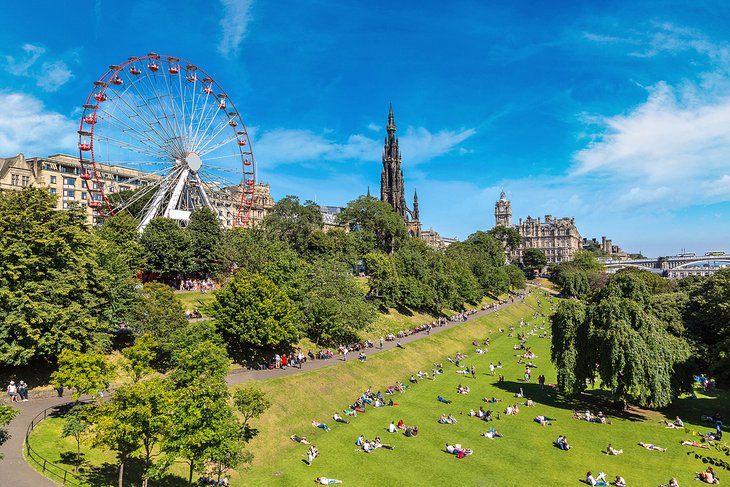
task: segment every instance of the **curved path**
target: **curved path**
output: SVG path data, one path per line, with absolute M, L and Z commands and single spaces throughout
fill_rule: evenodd
M 70 397 L 57 398 L 55 392 L 47 392 L 43 395 L 34 395 L 31 390 L 31 401 L 14 404 L 21 413 L 7 426 L 11 437 L 4 445 L 0 446 L 0 453 L 5 457 L 0 462 L 0 484 L 15 487 L 50 487 L 58 485 L 34 470 L 26 461 L 23 455 L 24 440 L 26 429 L 35 416 L 47 408 L 69 403 Z M 334 365 L 343 362 L 341 357 L 336 356 L 331 359 L 308 361 L 304 364 L 302 369 L 290 367 L 284 369 L 264 370 L 255 370 L 241 369 L 230 372 L 226 380 L 229 385 L 237 384 L 252 380 L 261 380 Z M 398 342 L 404 345 L 428 336 L 427 332 L 419 332 L 406 337 L 385 343 L 382 351 L 376 342 L 376 347 L 364 350 L 367 356 L 395 348 Z M 492 313 L 517 302 L 521 302 L 522 298 L 516 297 L 499 306 L 485 310 L 480 310 L 468 316 L 467 321 Z M 433 328 L 429 334 L 435 334 L 463 323 L 465 321 L 449 322 L 444 326 Z M 357 352 L 352 352 L 349 360 L 357 360 Z

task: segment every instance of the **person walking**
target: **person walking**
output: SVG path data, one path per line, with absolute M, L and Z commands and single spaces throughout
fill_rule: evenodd
M 26 383 L 22 380 L 20 380 L 18 386 L 18 393 L 20 397 L 23 402 L 27 402 L 28 400 L 28 387 Z
M 7 389 L 7 393 L 10 398 L 11 403 L 19 401 L 18 396 L 18 389 L 14 381 L 11 381 L 8 386 Z
M 384 337 L 381 336 L 380 339 L 380 349 L 382 350 L 384 347 Z
M 343 346 L 343 361 L 345 361 L 347 360 L 347 356 L 348 350 L 347 346 Z

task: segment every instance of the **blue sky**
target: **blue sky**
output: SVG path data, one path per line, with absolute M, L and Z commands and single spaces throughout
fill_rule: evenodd
M 326 205 L 344 205 L 370 188 L 377 195 L 388 105 L 392 101 L 401 144 L 407 195 L 418 189 L 422 223 L 446 236 L 464 237 L 494 224 L 494 203 L 502 187 L 512 201 L 514 220 L 529 215 L 573 216 L 583 237 L 607 236 L 627 250 L 659 255 L 730 248 L 730 32 L 727 28 L 730 6 L 721 2 L 485 2 L 277 1 L 247 0 L 96 2 L 14 2 L 2 8 L 6 21 L 0 35 L 0 156 L 74 153 L 80 106 L 107 66 L 151 51 L 177 56 L 200 66 L 220 83 L 235 102 L 252 136 L 259 181 L 269 182 L 276 199 L 290 193 Z

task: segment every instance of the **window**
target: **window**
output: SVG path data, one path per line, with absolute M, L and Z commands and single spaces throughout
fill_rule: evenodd
M 56 194 L 56 188 L 49 188 L 49 193 L 52 194 Z
M 63 194 L 64 196 L 65 197 L 74 198 L 75 194 L 75 191 L 73 190 L 64 190 Z
M 70 186 L 74 186 L 75 184 L 75 178 L 68 177 L 64 177 L 63 179 L 63 183 L 65 187 L 66 185 Z
M 81 198 L 82 200 L 86 200 L 87 198 L 87 194 L 86 192 L 82 192 L 81 194 Z
M 25 187 L 29 186 L 30 182 L 30 177 L 28 176 L 22 176 L 22 186 Z
M 81 187 L 83 188 L 87 188 L 87 182 L 84 180 L 82 180 L 82 182 Z
M 63 209 L 67 209 L 69 208 L 69 204 L 68 202 L 64 202 L 63 205 Z
M 112 186 L 110 186 L 108 190 L 110 192 L 108 193 L 113 193 L 114 191 L 114 187 Z
M 56 182 L 56 176 L 50 176 L 50 182 L 51 184 L 55 184 Z
M 20 178 L 19 175 L 15 174 L 12 174 L 11 177 L 11 185 L 15 186 L 19 186 L 20 182 Z

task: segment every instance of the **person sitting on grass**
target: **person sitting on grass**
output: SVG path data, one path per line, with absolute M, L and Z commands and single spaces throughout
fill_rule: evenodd
M 464 386 L 461 384 L 460 383 L 457 387 L 457 393 L 462 394 L 469 394 L 470 390 L 468 386 Z
M 649 450 L 653 450 L 658 451 L 665 452 L 668 450 L 665 448 L 663 448 L 650 443 L 639 442 L 638 444 L 644 448 Z
M 443 424 L 448 424 L 448 422 L 445 414 L 442 414 L 439 419 L 438 422 L 438 423 Z
M 567 439 L 564 435 L 560 435 L 555 442 L 555 445 L 562 450 L 568 451 L 571 448 L 567 441 Z
M 624 478 L 618 475 L 617 475 L 615 479 L 612 483 L 614 486 L 619 487 L 626 487 L 626 482 Z
M 342 480 L 324 477 L 318 477 L 314 479 L 315 484 L 316 483 L 322 485 L 341 484 Z
M 586 474 L 585 483 L 593 487 L 596 486 L 607 486 L 608 484 L 606 480 L 606 475 L 604 472 L 600 472 L 597 477 L 594 478 L 591 471 L 588 471 Z
M 402 419 L 398 421 L 397 428 L 400 429 L 404 429 L 407 427 Z
M 503 435 L 502 434 L 497 432 L 495 428 L 491 428 L 486 432 L 481 434 L 481 436 L 492 439 L 495 438 L 499 437 L 503 437 Z
M 418 428 L 417 426 L 409 427 L 411 426 L 407 427 L 406 428 L 404 434 L 407 437 L 416 437 L 418 434 Z
M 534 407 L 535 405 L 534 401 L 530 399 L 527 399 L 525 403 L 523 404 L 527 407 Z
M 313 420 L 312 421 L 312 426 L 316 428 L 320 428 L 327 432 L 330 431 L 330 430 L 327 424 L 318 422 L 319 421 Z
M 685 441 L 681 441 L 681 445 L 688 446 L 700 448 L 704 448 L 708 449 L 710 445 L 700 443 L 693 441 L 687 440 L 683 440 Z
M 473 453 L 471 449 L 464 448 L 459 444 L 452 445 L 446 444 L 446 451 L 454 455 L 458 458 L 462 458 Z
M 708 467 L 705 471 L 697 473 L 697 478 L 702 481 L 709 484 L 719 484 L 719 480 L 716 476 L 713 467 Z
M 292 440 L 303 444 L 310 445 L 311 443 L 307 440 L 306 436 L 299 436 L 295 434 L 294 434 L 290 436 Z
M 618 450 L 614 448 L 613 447 L 611 443 L 609 443 L 607 447 L 606 451 L 608 455 L 618 455 L 623 453 L 623 451 L 622 449 L 618 449 Z
M 389 426 L 388 428 L 388 432 L 390 433 L 394 433 L 397 432 L 397 428 L 394 421 L 392 421 Z

